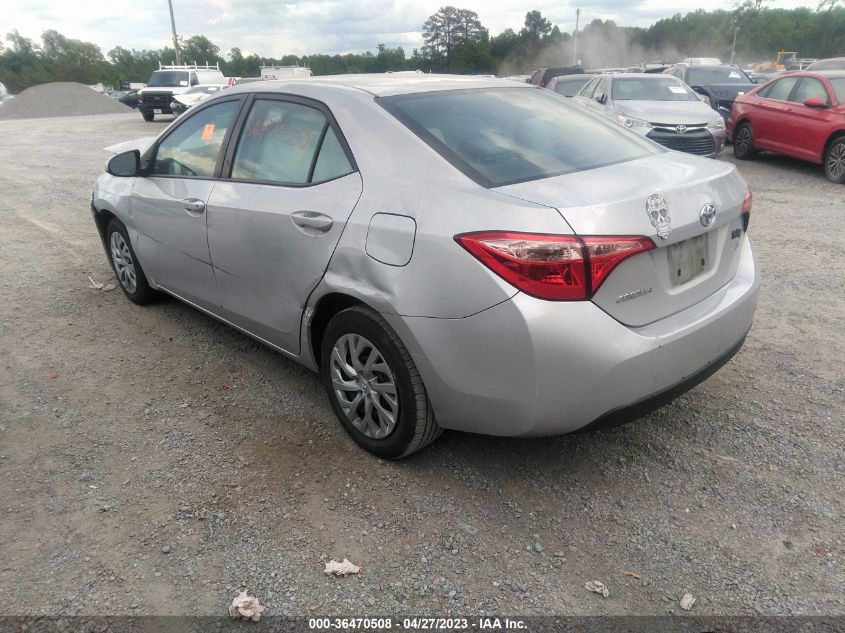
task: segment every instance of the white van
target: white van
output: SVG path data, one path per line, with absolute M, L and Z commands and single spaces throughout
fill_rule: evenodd
M 138 108 L 146 121 L 152 121 L 157 114 L 173 114 L 171 105 L 174 95 L 181 94 L 188 91 L 192 86 L 203 84 L 225 84 L 226 80 L 218 65 L 201 65 L 195 64 L 173 65 L 165 65 L 159 64 L 159 69 L 153 72 L 146 86 L 138 92 Z

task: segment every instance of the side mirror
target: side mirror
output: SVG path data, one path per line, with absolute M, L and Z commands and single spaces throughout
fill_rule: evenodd
M 136 149 L 114 155 L 108 162 L 106 168 L 107 173 L 119 177 L 132 177 L 137 176 L 140 170 L 140 152 Z
M 823 109 L 827 107 L 826 101 L 819 97 L 812 97 L 804 100 L 802 104 L 810 108 Z
M 193 86 L 199 85 L 199 82 L 197 78 L 192 78 L 190 82 L 190 85 Z
M 605 93 L 601 93 L 603 94 L 598 95 L 595 100 L 599 103 L 604 105 L 607 101 L 607 96 Z

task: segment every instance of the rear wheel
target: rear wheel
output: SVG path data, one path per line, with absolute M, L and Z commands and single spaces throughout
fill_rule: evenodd
M 106 232 L 106 236 L 109 258 L 121 288 L 126 296 L 133 302 L 140 305 L 151 303 L 159 299 L 161 295 L 150 287 L 143 271 L 132 248 L 126 229 L 122 222 L 114 218 L 109 223 Z
M 372 310 L 359 306 L 342 311 L 334 316 L 327 326 L 321 346 L 321 373 L 333 410 L 347 433 L 362 447 L 377 456 L 389 459 L 401 458 L 421 449 L 439 437 L 442 431 L 436 422 L 420 376 L 405 346 L 383 318 Z
M 831 142 L 827 149 L 824 159 L 825 174 L 830 181 L 839 184 L 845 184 L 845 137 L 839 137 Z
M 142 110 L 141 112 L 143 117 L 145 121 L 149 122 L 154 120 L 155 115 L 154 112 L 150 111 Z
M 755 158 L 757 153 L 753 145 L 753 131 L 750 123 L 744 121 L 736 129 L 733 136 L 734 154 L 739 160 L 749 160 Z

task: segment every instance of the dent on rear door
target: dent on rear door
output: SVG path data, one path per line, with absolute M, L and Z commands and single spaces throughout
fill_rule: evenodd
M 307 298 L 322 277 L 345 225 L 362 191 L 362 180 L 357 172 L 334 180 L 308 187 L 291 187 L 231 181 L 218 183 L 213 192 L 207 209 L 208 239 L 213 269 L 222 295 L 222 314 L 237 325 L 292 354 L 298 354 L 301 314 Z M 309 212 L 332 219 L 327 231 L 296 225 L 291 216 L 299 212 Z

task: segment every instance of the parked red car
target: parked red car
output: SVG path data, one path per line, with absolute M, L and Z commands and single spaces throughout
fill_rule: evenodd
M 784 74 L 736 98 L 727 122 L 727 138 L 733 142 L 735 157 L 745 160 L 754 158 L 759 151 L 771 151 L 824 165 L 827 179 L 837 183 L 845 183 L 845 71 L 825 71 L 811 72 L 804 71 Z

